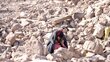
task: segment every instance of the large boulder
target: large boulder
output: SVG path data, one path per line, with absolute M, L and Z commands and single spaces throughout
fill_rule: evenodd
M 27 42 L 26 42 L 25 46 L 25 50 L 28 55 L 32 55 L 36 54 L 36 55 L 40 56 L 44 55 L 44 48 L 41 42 L 37 40 L 37 37 L 36 39 L 33 35 L 30 40 Z
M 29 59 L 27 54 L 23 53 L 24 52 L 16 51 L 18 52 L 13 52 L 12 55 L 12 59 L 16 62 L 23 62 L 28 60 Z
M 65 48 L 60 48 L 56 50 L 55 50 L 54 54 L 55 54 L 59 57 L 60 57 L 65 60 L 69 59 L 73 57 L 79 57 L 79 55 L 74 52 L 72 52 Z
M 83 46 L 84 49 L 95 53 L 102 53 L 103 52 L 103 48 L 101 44 L 97 41 L 93 42 L 95 41 L 85 41 L 84 45 Z

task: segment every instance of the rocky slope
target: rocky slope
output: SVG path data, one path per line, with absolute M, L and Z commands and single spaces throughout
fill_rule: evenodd
M 0 0 L 0 62 L 47 62 L 110 62 L 110 41 L 109 37 L 110 27 L 109 28 L 110 22 L 110 0 Z M 50 36 L 53 30 L 58 29 L 63 25 L 68 25 L 68 28 L 69 30 L 65 35 L 68 41 L 69 48 L 68 49 L 62 48 L 60 48 L 57 50 L 52 54 L 50 54 L 48 53 L 46 44 L 48 43 L 48 39 Z

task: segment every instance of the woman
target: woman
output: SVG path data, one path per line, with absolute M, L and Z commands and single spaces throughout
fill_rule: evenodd
M 63 32 L 66 32 L 67 31 L 67 27 L 63 27 L 63 29 L 54 31 L 49 40 L 49 43 L 47 45 L 49 53 L 53 53 L 55 49 L 58 49 L 60 47 L 68 48 L 67 43 L 67 41 Z

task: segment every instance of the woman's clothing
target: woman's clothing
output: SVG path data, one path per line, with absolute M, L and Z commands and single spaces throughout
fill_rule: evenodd
M 56 30 L 58 31 L 54 31 L 51 36 L 47 45 L 49 53 L 53 53 L 55 49 L 58 49 L 60 47 L 64 47 L 68 48 L 67 41 L 62 31 L 60 30 Z M 57 37 L 59 36 L 62 40 L 59 41 L 56 40 L 58 40 Z M 62 46 L 62 41 L 63 40 L 64 41 Z

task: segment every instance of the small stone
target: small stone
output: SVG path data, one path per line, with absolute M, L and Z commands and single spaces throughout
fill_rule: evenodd
M 23 27 L 18 23 L 17 23 L 13 24 L 13 26 L 11 27 L 11 31 L 14 32 L 17 30 L 21 29 Z
M 99 7 L 96 7 L 95 12 L 95 16 L 98 16 L 102 14 L 103 12 L 103 8 Z
M 57 56 L 58 55 L 52 54 L 48 54 L 46 57 L 47 59 L 53 61 L 57 61 L 62 62 L 62 58 Z
M 90 60 L 90 61 L 94 62 L 98 62 L 99 60 L 97 57 L 93 56 L 89 58 Z
M 21 12 L 20 15 L 20 17 L 25 17 L 26 13 L 25 12 Z
M 77 62 L 90 62 L 90 59 L 88 58 L 80 58 L 80 60 L 79 58 Z
M 72 0 L 72 2 L 75 4 L 73 5 L 77 5 L 80 0 Z
M 85 26 L 89 21 L 90 20 L 86 20 L 82 19 L 82 21 L 77 25 L 81 26 Z
M 82 13 L 74 13 L 74 18 L 76 19 L 77 18 L 81 20 L 84 16 L 86 14 Z
M 73 32 L 69 31 L 67 32 L 68 40 L 71 40 L 73 37 Z
M 46 36 L 45 34 L 43 38 L 47 40 L 49 39 L 52 34 L 53 33 L 47 33 Z
M 48 50 L 47 45 L 48 44 L 44 45 L 44 55 L 46 56 L 48 54 Z
M 78 62 L 78 59 L 76 58 L 72 58 L 71 61 L 74 62 Z
M 30 23 L 26 20 L 28 19 L 20 19 L 21 23 L 20 25 L 24 27 L 28 25 Z
M 94 56 L 100 60 L 104 60 L 103 61 L 107 59 L 103 56 L 99 55 L 96 55 Z
M 110 61 L 110 53 L 107 57 L 107 61 Z
M 93 7 L 89 6 L 87 9 L 85 17 L 88 19 L 89 18 L 91 18 L 95 16 L 95 15 Z
M 77 43 L 82 44 L 84 44 L 85 41 L 83 37 L 79 37 L 78 41 L 77 42 Z
M 6 36 L 6 40 L 5 43 L 11 45 L 13 45 L 15 43 L 16 39 L 16 37 L 14 33 L 12 32 L 11 32 Z
M 107 24 L 107 20 L 104 16 L 103 18 L 104 15 L 101 15 L 103 16 L 99 18 L 99 24 L 103 25 L 104 26 L 108 25 Z
M 75 21 L 71 21 L 70 24 L 72 28 L 75 28 L 76 24 L 75 25 Z
M 98 23 L 98 24 L 95 25 L 95 29 L 93 35 L 94 36 L 99 37 L 97 38 L 102 38 L 104 34 L 104 26 L 102 26 L 102 25 Z
M 95 53 L 89 52 L 87 54 L 86 52 L 86 57 L 90 57 L 95 55 Z

